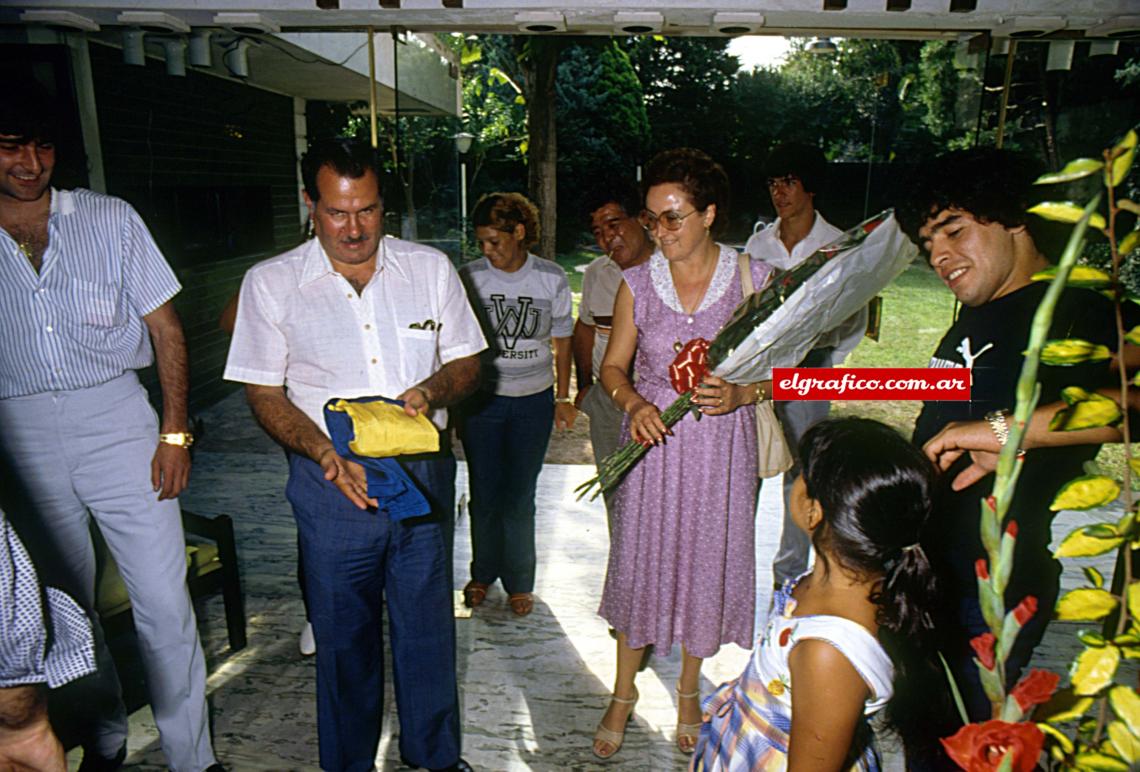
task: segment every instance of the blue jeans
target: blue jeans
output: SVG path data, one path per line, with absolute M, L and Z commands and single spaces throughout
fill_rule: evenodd
M 490 585 L 500 578 L 507 593 L 533 592 L 535 580 L 536 553 L 535 542 L 536 485 L 552 430 L 554 411 L 553 390 L 549 388 L 536 394 L 520 397 L 479 394 L 467 405 L 461 434 L 469 471 L 472 555 L 471 576 L 475 581 Z
M 450 574 L 442 526 L 454 510 L 455 459 L 449 456 L 401 463 L 433 505 L 431 514 L 394 523 L 385 515 L 358 509 L 323 477 L 320 466 L 307 458 L 291 455 L 287 494 L 297 521 L 310 615 L 317 644 L 317 711 L 321 769 L 339 772 L 371 771 L 378 747 L 383 709 L 383 670 L 382 595 L 387 601 L 395 689 L 400 725 L 400 753 L 409 764 L 439 769 L 456 763 L 460 754 L 460 732 Z

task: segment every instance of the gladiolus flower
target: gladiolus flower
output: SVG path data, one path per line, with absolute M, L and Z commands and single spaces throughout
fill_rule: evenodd
M 1033 723 L 1011 723 L 998 720 L 991 720 L 981 724 L 966 724 L 953 737 L 941 739 L 941 743 L 953 761 L 968 772 L 997 772 L 1006 754 L 1012 752 L 1012 772 L 1033 772 L 1044 744 L 1044 733 Z
M 1016 521 L 1010 520 L 1006 527 L 1005 532 L 1007 534 L 1012 538 L 1016 538 L 1018 534 L 1018 527 Z
M 991 512 L 996 512 L 996 498 L 992 495 L 986 497 L 985 502 L 987 506 Z
M 978 578 L 984 581 L 988 581 L 990 579 L 986 559 L 980 558 L 975 561 L 975 573 Z
M 1014 618 L 1020 626 L 1024 626 L 1029 619 L 1036 613 L 1038 606 L 1037 600 L 1035 596 L 1030 595 L 1025 597 L 1013 611 Z
M 1060 679 L 1059 675 L 1049 671 L 1038 669 L 1034 669 L 1024 676 L 1012 690 L 1011 694 L 1017 702 L 1023 713 L 1027 713 L 1031 707 L 1048 701 L 1056 689 Z
M 995 651 L 996 637 L 990 632 L 985 632 L 971 639 L 970 644 L 976 653 L 981 664 L 988 670 L 993 670 L 996 664 Z

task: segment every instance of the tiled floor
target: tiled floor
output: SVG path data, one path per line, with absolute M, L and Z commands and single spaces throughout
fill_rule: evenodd
M 605 570 L 607 535 L 601 502 L 575 502 L 573 488 L 592 474 L 591 466 L 547 465 L 539 478 L 538 525 L 539 563 L 536 609 L 524 620 L 512 615 L 498 586 L 469 619 L 457 619 L 460 689 L 464 726 L 464 756 L 479 770 L 684 770 L 688 758 L 674 749 L 675 702 L 671 690 L 679 671 L 679 652 L 656 658 L 637 681 L 642 698 L 622 749 L 612 761 L 600 764 L 590 753 L 591 736 L 605 706 L 614 668 L 614 644 L 596 611 Z M 210 671 L 209 685 L 216 752 L 230 770 L 317 770 L 313 661 L 297 654 L 297 636 L 304 618 L 295 580 L 295 529 L 283 492 L 286 471 L 283 455 L 249 418 L 240 394 L 235 394 L 205 415 L 209 432 L 196 455 L 192 485 L 182 500 L 184 507 L 205 515 L 228 513 L 235 519 L 249 626 L 249 647 L 234 655 L 228 651 L 220 596 L 199 606 L 200 624 Z M 764 485 L 758 518 L 759 605 L 766 610 L 771 579 L 768 571 L 779 530 L 778 479 Z M 132 714 L 128 767 L 140 770 L 162 769 L 163 761 L 149 708 Z M 730 645 L 705 665 L 703 691 L 739 673 L 749 653 Z M 1072 650 L 1072 630 L 1057 626 L 1042 648 L 1043 663 L 1061 671 Z M 402 770 L 394 738 L 395 708 L 390 685 L 378 768 Z M 465 581 L 469 549 L 466 519 L 457 523 L 456 585 Z M 1071 568 L 1066 582 L 1079 582 L 1079 569 Z M 460 491 L 465 490 L 465 468 L 460 464 Z M 78 751 L 70 755 L 72 770 L 78 765 Z M 893 757 L 888 768 L 901 768 Z

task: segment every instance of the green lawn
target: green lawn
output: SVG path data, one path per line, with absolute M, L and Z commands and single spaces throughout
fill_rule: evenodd
M 845 365 L 855 367 L 925 367 L 942 336 L 953 321 L 954 297 L 926 263 L 915 263 L 880 293 L 883 298 L 883 307 L 880 338 L 877 342 L 866 337 L 848 358 Z M 835 401 L 832 413 L 839 415 L 858 415 L 883 421 L 909 437 L 922 403 L 918 401 Z

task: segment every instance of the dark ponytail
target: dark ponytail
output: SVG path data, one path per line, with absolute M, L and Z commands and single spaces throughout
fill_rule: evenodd
M 901 737 L 909 752 L 924 749 L 937 739 L 929 735 L 933 718 L 945 714 L 950 697 L 937 660 L 934 618 L 938 603 L 937 582 L 928 557 L 920 544 L 933 508 L 934 468 L 922 451 L 886 425 L 869 419 L 847 418 L 820 422 L 805 433 L 799 448 L 801 466 L 808 495 L 820 503 L 824 521 L 812 536 L 818 560 L 828 553 L 846 569 L 862 576 L 883 576 L 869 598 L 878 608 L 879 639 L 895 664 L 894 694 L 887 708 L 887 724 Z

